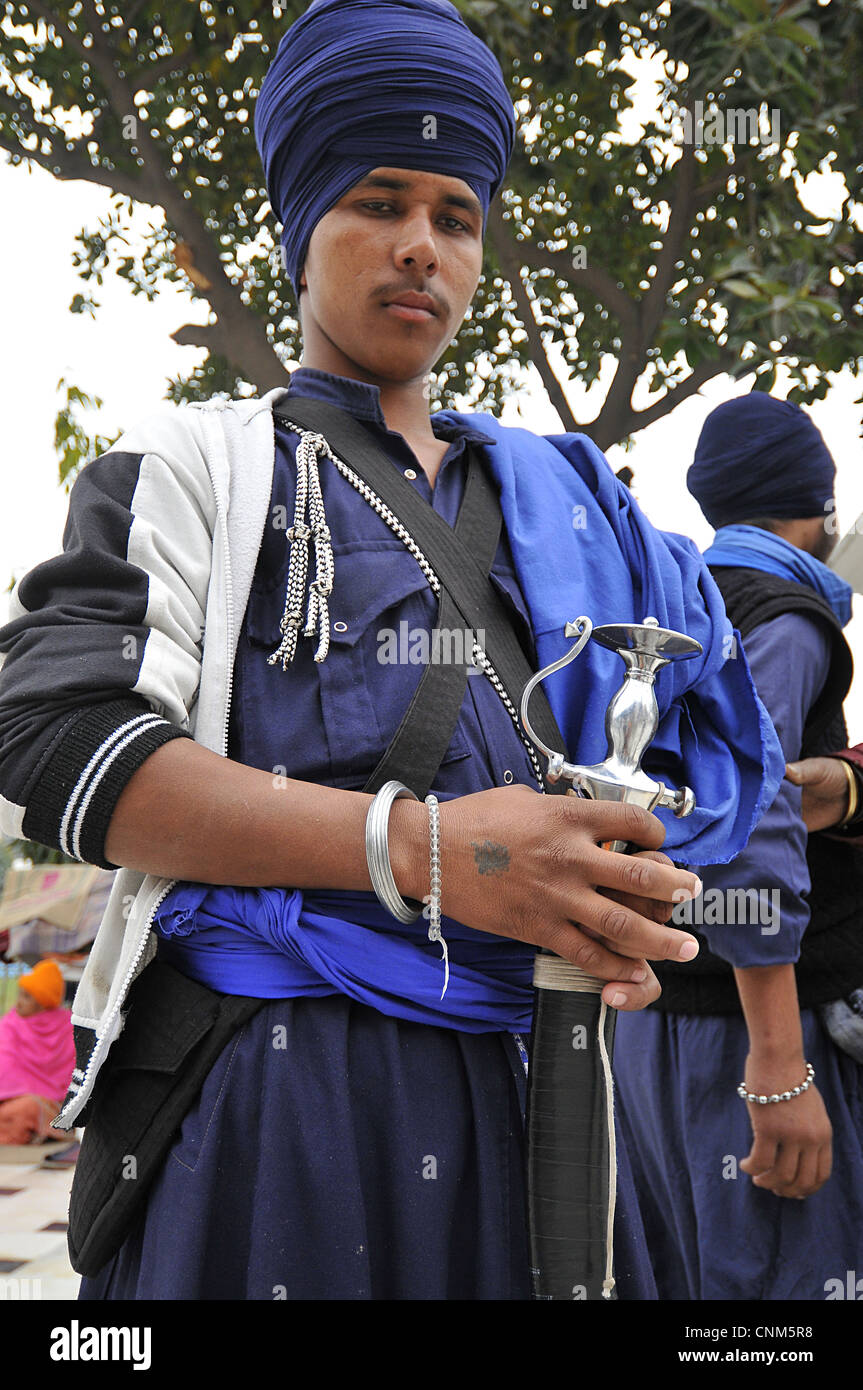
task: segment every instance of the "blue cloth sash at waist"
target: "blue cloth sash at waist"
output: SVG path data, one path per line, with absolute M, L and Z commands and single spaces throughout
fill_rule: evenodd
M 159 956 L 186 975 L 220 992 L 262 998 L 318 997 L 341 993 L 393 1017 L 473 1033 L 530 1030 L 533 1003 L 532 976 L 535 947 L 482 933 L 443 916 L 441 926 L 449 950 L 450 980 L 443 1000 L 444 967 L 439 946 L 427 941 L 428 924 L 421 915 L 414 924 L 398 924 L 371 893 L 307 891 L 284 888 L 244 888 L 180 882 L 171 890 L 155 914 L 153 928 L 159 938 Z

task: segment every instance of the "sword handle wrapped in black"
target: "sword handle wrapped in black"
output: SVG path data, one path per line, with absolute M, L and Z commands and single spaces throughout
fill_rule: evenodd
M 603 1008 L 600 994 L 537 987 L 530 1059 L 527 1118 L 530 1255 L 534 1297 L 543 1300 L 596 1300 L 615 1296 L 612 1290 L 602 1294 L 607 1275 L 607 1239 L 609 1232 L 609 1182 L 611 1163 L 607 1086 L 599 1039 L 599 1019 Z M 609 1062 L 612 1055 L 616 1010 L 604 1008 L 603 1034 Z

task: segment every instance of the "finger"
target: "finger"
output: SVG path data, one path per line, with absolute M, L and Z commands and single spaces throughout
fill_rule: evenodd
M 647 969 L 647 977 L 642 984 L 634 984 L 624 981 L 614 981 L 604 987 L 601 997 L 606 1004 L 620 1011 L 636 1011 L 644 1008 L 660 996 L 661 988 L 658 980 L 646 962 L 640 962 Z
M 623 893 L 613 889 L 601 889 L 602 895 L 625 906 L 630 909 L 647 917 L 652 921 L 662 924 L 666 923 L 671 916 L 675 906 L 674 901 L 662 902 Z M 648 859 L 653 862 L 673 867 L 673 861 L 661 851 L 639 851 L 635 857 Z
M 770 1173 L 776 1159 L 778 1146 L 775 1140 L 770 1139 L 765 1136 L 756 1136 L 751 1150 L 748 1156 L 739 1164 L 739 1168 L 754 1179 L 759 1175 Z
M 698 954 L 698 942 L 689 934 L 651 921 L 639 913 L 618 903 L 613 902 L 598 893 L 588 893 L 583 895 L 578 905 L 578 920 L 597 934 L 608 947 L 620 956 L 662 960 L 688 961 Z M 602 977 L 613 980 L 613 974 Z
M 786 779 L 797 785 L 804 785 L 808 779 L 807 776 L 807 771 L 803 763 L 786 763 L 785 772 Z
M 828 1180 L 832 1172 L 832 1141 L 828 1141 L 826 1144 L 821 1146 L 818 1152 L 818 1156 L 817 1175 L 818 1185 L 821 1186 Z
M 807 1147 L 801 1151 L 796 1177 L 792 1189 L 782 1195 L 802 1199 L 813 1194 L 821 1184 L 818 1180 L 819 1147 Z
M 619 893 L 612 889 L 600 889 L 601 895 L 659 924 L 664 924 L 668 922 L 674 910 L 675 904 L 670 902 L 664 903 Z
M 778 1156 L 771 1174 L 766 1175 L 762 1185 L 768 1186 L 779 1195 L 787 1196 L 796 1195 L 797 1189 L 797 1178 L 802 1156 L 802 1148 L 798 1141 L 779 1145 Z M 765 1181 L 769 1176 L 770 1182 Z
M 694 899 L 701 893 L 702 885 L 698 877 L 690 871 L 678 869 L 668 862 L 659 862 L 643 854 L 628 855 L 606 850 L 598 850 L 592 853 L 588 851 L 579 857 L 579 866 L 590 882 L 628 895 L 673 904 Z
M 632 804 L 594 801 L 584 797 L 575 796 L 560 799 L 569 803 L 569 813 L 575 823 L 587 829 L 598 844 L 604 841 L 621 840 L 646 849 L 659 850 L 665 838 L 665 829 L 657 817 Z
M 640 958 L 626 958 L 609 949 L 606 943 L 581 930 L 579 926 L 568 923 L 547 927 L 539 944 L 570 962 L 586 973 L 603 980 L 637 985 L 646 979 L 648 970 L 645 961 Z

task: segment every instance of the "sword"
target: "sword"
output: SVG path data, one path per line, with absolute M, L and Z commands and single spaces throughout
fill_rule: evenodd
M 616 1164 L 611 1063 L 616 1015 L 599 997 L 605 983 L 545 949 L 539 949 L 534 967 L 535 1002 L 528 1080 L 528 1215 L 533 1296 L 540 1300 L 614 1299 L 613 1226 L 616 1195 Z M 648 811 L 665 805 L 677 816 L 688 816 L 696 805 L 690 788 L 672 789 L 648 777 L 640 762 L 660 723 L 654 687 L 657 672 L 671 662 L 699 655 L 702 646 L 689 636 L 662 628 L 652 616 L 639 623 L 594 627 L 586 616 L 565 626 L 565 636 L 578 638 L 565 656 L 537 673 L 524 688 L 520 714 L 526 732 L 548 761 L 548 781 L 569 780 L 568 795 L 640 805 Z M 603 762 L 589 766 L 573 765 L 539 738 L 528 720 L 529 699 L 538 683 L 576 658 L 590 639 L 622 656 L 626 669 L 624 681 L 609 703 L 604 721 L 609 750 Z M 632 847 L 617 839 L 603 846 L 617 852 L 628 852 Z

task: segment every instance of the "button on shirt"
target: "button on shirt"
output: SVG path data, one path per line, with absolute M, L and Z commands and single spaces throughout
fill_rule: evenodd
M 286 670 L 266 662 L 280 644 L 290 550 L 286 534 L 294 515 L 297 434 L 277 418 L 275 467 L 269 512 L 236 654 L 228 756 L 249 765 L 297 779 L 348 789 L 362 789 L 398 727 L 422 675 L 437 617 L 438 601 L 412 554 L 327 458 L 319 460 L 321 487 L 334 552 L 334 581 L 329 603 L 331 634 L 328 656 L 319 664 L 313 660 L 318 639 L 299 636 L 296 653 Z M 405 438 L 385 425 L 378 387 L 302 367 L 292 374 L 288 396 L 280 407 L 288 412 L 293 393 L 322 400 L 343 408 L 370 430 L 373 438 L 420 493 L 452 527 L 455 523 L 464 489 L 467 445 L 482 451 L 495 447 L 493 439 L 441 412 L 430 417 L 435 436 L 450 442 L 432 488 Z M 486 676 L 471 669 L 455 733 L 431 789 L 442 799 L 516 782 L 536 787 L 530 761 L 512 721 Z M 518 583 L 504 527 L 490 576 L 502 596 L 532 667 L 537 663 L 527 608 Z

